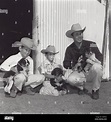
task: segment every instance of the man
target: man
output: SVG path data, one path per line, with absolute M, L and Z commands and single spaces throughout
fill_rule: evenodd
M 23 58 L 28 60 L 29 61 L 28 72 L 28 78 L 26 83 L 25 84 L 24 90 L 25 90 L 27 94 L 34 95 L 34 94 L 33 90 L 30 89 L 34 88 L 39 85 L 43 82 L 45 77 L 43 75 L 37 74 L 33 74 L 33 59 L 29 56 L 31 52 L 31 50 L 36 50 L 36 47 L 33 42 L 32 39 L 31 39 L 27 37 L 24 37 L 20 40 L 22 41 L 16 41 L 13 45 L 12 43 L 12 47 L 19 47 L 19 53 L 16 54 L 11 56 L 8 58 L 1 64 L 0 69 L 0 70 L 4 71 L 8 71 L 13 70 L 11 71 L 17 72 L 16 68 L 18 61 L 19 61 Z M 20 84 L 24 84 L 24 76 L 22 74 L 18 74 L 17 77 L 17 83 L 15 83 L 16 87 L 17 88 L 23 85 Z M 14 93 L 15 94 L 11 93 L 13 94 L 12 97 L 15 97 L 16 94 Z M 18 88 L 21 89 L 22 91 L 22 88 Z
M 66 50 L 65 55 L 63 63 L 64 68 L 69 69 L 73 69 L 76 64 L 76 66 L 78 65 L 79 67 L 80 63 L 79 64 L 78 59 L 82 56 L 80 55 L 84 55 L 85 53 L 86 48 L 91 48 L 96 57 L 101 63 L 101 64 L 93 64 L 90 69 L 88 73 L 84 73 L 86 74 L 84 75 L 86 79 L 86 81 L 89 81 L 93 83 L 92 92 L 92 98 L 96 100 L 97 99 L 99 98 L 99 91 L 102 78 L 102 65 L 101 65 L 102 63 L 103 57 L 98 48 L 95 42 L 89 41 L 84 40 L 83 37 L 83 32 L 84 32 L 86 27 L 83 29 L 82 29 L 80 24 L 78 23 L 72 25 L 71 30 L 69 30 L 66 32 L 66 36 L 69 38 L 71 38 L 75 41 L 70 45 L 66 48 Z M 75 77 L 74 73 L 70 72 L 72 73 L 68 76 L 68 81 L 66 81 L 70 84 L 74 84 Z M 84 89 L 82 85 L 80 88 L 79 86 L 79 92 L 77 93 L 84 93 L 85 90 Z M 66 72 L 67 73 L 69 70 L 66 71 Z

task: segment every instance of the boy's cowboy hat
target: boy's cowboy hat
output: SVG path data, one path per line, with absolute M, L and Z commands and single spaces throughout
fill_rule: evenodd
M 18 47 L 23 46 L 27 47 L 32 50 L 36 50 L 36 47 L 33 42 L 32 39 L 31 39 L 27 37 L 24 37 L 20 40 L 22 41 L 17 41 L 11 45 L 13 46 L 11 47 Z
M 69 30 L 66 32 L 66 36 L 70 38 L 74 37 L 72 35 L 72 33 L 79 31 L 83 32 L 86 28 L 86 27 L 83 29 L 82 29 L 80 24 L 78 23 L 74 24 L 73 24 L 71 28 L 71 30 Z
M 48 48 L 41 50 L 41 53 L 46 54 L 44 53 L 49 53 L 56 54 L 60 52 L 56 52 L 56 50 L 54 46 L 50 45 L 48 46 L 46 47 Z

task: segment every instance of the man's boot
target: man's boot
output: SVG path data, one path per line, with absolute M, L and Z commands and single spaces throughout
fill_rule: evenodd
M 95 100 L 99 99 L 99 89 L 95 91 L 93 89 L 92 92 L 92 99 L 96 99 Z

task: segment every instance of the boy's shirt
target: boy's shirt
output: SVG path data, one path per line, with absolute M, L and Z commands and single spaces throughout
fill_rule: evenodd
M 44 60 L 40 67 L 41 69 L 41 73 L 43 74 L 48 73 L 46 74 L 51 74 L 52 70 L 57 67 L 60 67 L 60 65 L 55 62 L 51 63 L 50 64 L 49 60 L 46 59 L 45 62 Z
M 20 53 L 20 52 L 17 54 L 13 55 L 8 58 L 0 65 L 0 69 L 4 69 L 6 71 L 10 71 L 11 68 L 17 65 L 18 62 L 21 58 L 22 60 L 22 57 Z M 27 74 L 30 74 L 28 75 L 33 74 L 33 61 L 31 57 L 29 55 L 26 59 L 30 62 L 29 67 L 29 73 Z

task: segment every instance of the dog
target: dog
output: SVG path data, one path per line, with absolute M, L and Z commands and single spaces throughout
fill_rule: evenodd
M 53 87 L 59 91 L 63 92 L 65 95 L 67 93 L 67 89 L 65 80 L 63 79 L 64 73 L 63 75 L 63 70 L 60 68 L 54 68 L 56 69 L 52 69 L 54 70 L 50 73 L 56 77 L 55 79 L 53 78 L 50 79 L 50 83 Z
M 18 73 L 19 73 L 25 69 L 23 68 L 29 66 L 30 63 L 29 62 L 27 59 L 21 58 L 23 59 L 19 60 L 16 66 L 12 67 L 10 71 L 6 71 L 3 77 L 4 88 L 7 84 L 8 80 L 8 78 L 12 76 L 13 78 L 17 72 Z M 26 70 L 26 72 L 27 72 L 27 71 Z

